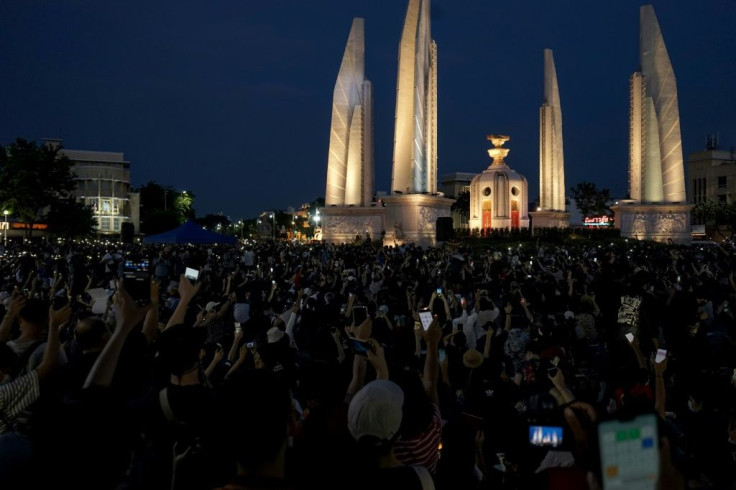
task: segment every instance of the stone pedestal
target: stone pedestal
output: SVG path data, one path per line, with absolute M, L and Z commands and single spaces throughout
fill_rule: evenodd
M 364 241 L 369 233 L 372 241 L 380 240 L 381 232 L 386 230 L 386 209 L 376 202 L 376 206 L 366 207 L 342 206 L 331 206 L 320 209 L 321 239 L 328 243 L 354 243 L 358 236 Z
M 625 200 L 610 208 L 615 212 L 615 227 L 621 230 L 621 236 L 641 240 L 651 240 L 666 243 L 687 244 L 691 243 L 691 225 L 690 212 L 693 206 L 689 204 L 671 203 L 643 203 L 636 201 Z
M 541 211 L 528 212 L 531 218 L 531 223 L 532 233 L 535 228 L 569 228 L 570 213 L 559 211 L 547 211 L 543 210 Z
M 409 194 L 401 195 L 396 194 L 381 198 L 386 205 L 386 233 L 384 245 L 399 245 L 403 243 L 412 243 L 424 247 L 437 245 L 436 234 L 436 222 L 438 217 L 450 217 L 453 200 L 444 197 L 421 194 Z

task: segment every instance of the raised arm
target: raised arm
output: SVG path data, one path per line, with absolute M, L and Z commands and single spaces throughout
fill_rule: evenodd
M 71 316 L 71 305 L 68 303 L 58 310 L 54 310 L 52 306 L 49 309 L 49 322 L 47 340 L 42 360 L 36 369 L 40 380 L 48 375 L 58 365 L 61 347 L 59 337 L 59 328 L 67 322 Z
M 84 388 L 88 388 L 94 386 L 107 387 L 111 384 L 124 343 L 132 329 L 142 321 L 150 308 L 151 304 L 141 306 L 136 304 L 124 288 L 121 281 L 115 294 L 115 309 L 116 327 L 91 369 L 85 381 Z
M 19 314 L 28 299 L 16 287 L 11 294 L 9 307 L 0 324 L 0 341 L 5 342 L 9 340 L 12 334 L 12 328 Z
M 439 368 L 439 343 L 442 335 L 442 331 L 436 314 L 428 329 L 424 333 L 424 338 L 427 348 L 425 359 L 423 379 L 422 379 L 425 392 L 434 404 L 439 404 L 437 387 Z
M 188 306 L 191 301 L 200 289 L 202 283 L 198 282 L 193 286 L 187 277 L 182 273 L 179 278 L 179 286 L 178 290 L 180 299 L 174 311 L 168 321 L 165 328 L 175 325 L 183 323 L 185 319 Z
M 655 373 L 655 410 L 663 421 L 666 415 L 665 405 L 666 399 L 666 392 L 664 378 L 664 373 L 667 368 L 667 357 L 660 362 L 653 362 L 653 365 Z
M 146 315 L 143 323 L 142 332 L 148 343 L 152 342 L 156 337 L 158 333 L 159 311 L 159 297 L 160 299 L 159 284 L 160 286 L 158 279 L 151 282 L 151 306 Z

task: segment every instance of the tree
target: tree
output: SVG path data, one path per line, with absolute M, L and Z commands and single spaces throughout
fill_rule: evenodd
M 465 191 L 459 193 L 455 201 L 451 207 L 451 211 L 459 213 L 467 221 L 470 217 L 470 191 Z
M 49 234 L 70 239 L 73 238 L 90 236 L 95 233 L 97 225 L 97 220 L 91 207 L 87 206 L 73 198 L 62 199 L 52 206 L 47 216 L 48 228 L 47 230 Z
M 27 225 L 27 235 L 31 237 L 33 224 L 43 221 L 46 212 L 58 205 L 63 205 L 72 195 L 75 185 L 72 169 L 73 162 L 61 152 L 62 147 L 58 145 L 41 145 L 19 138 L 13 143 L 0 147 L 0 204 Z
M 611 199 L 609 188 L 598 189 L 594 183 L 584 181 L 571 188 L 572 195 L 580 212 L 583 216 L 610 215 L 611 211 L 608 203 Z
M 693 223 L 714 226 L 719 235 L 726 239 L 732 239 L 736 229 L 736 203 L 723 201 L 715 201 L 708 199 L 695 204 L 691 212 L 691 215 Z
M 147 184 L 140 186 L 136 191 L 140 193 L 141 212 L 141 231 L 146 234 L 157 234 L 175 228 L 189 219 L 193 219 L 195 215 L 192 205 L 195 195 L 187 191 L 179 191 L 170 186 L 165 186 L 150 180 Z
M 211 231 L 215 231 L 219 232 L 226 229 L 230 225 L 230 221 L 225 215 L 217 214 L 208 214 L 203 217 L 195 219 L 195 222 L 200 225 Z

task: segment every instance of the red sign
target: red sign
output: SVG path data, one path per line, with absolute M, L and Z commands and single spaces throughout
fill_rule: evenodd
M 20 223 L 14 222 L 10 224 L 11 229 L 18 230 L 25 230 L 30 229 L 31 225 L 24 223 Z M 45 230 L 47 227 L 47 225 L 42 223 L 34 223 L 32 226 L 33 230 Z
M 599 216 L 585 217 L 583 221 L 583 225 L 587 227 L 601 227 L 601 226 L 605 227 L 613 225 L 613 219 L 606 215 Z

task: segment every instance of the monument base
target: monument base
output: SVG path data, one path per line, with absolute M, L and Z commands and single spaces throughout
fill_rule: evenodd
M 551 211 L 543 210 L 541 211 L 529 212 L 531 219 L 531 227 L 533 232 L 534 228 L 569 228 L 570 213 L 562 211 Z
M 437 245 L 436 232 L 436 223 L 438 217 L 451 217 L 451 206 L 454 200 L 445 197 L 422 194 L 395 194 L 381 198 L 386 205 L 386 228 L 385 245 L 400 245 L 406 243 L 413 243 L 424 247 Z
M 370 235 L 371 241 L 380 240 L 382 232 L 386 230 L 386 209 L 379 204 L 375 206 L 365 207 L 343 206 L 331 206 L 320 209 L 322 240 L 328 243 L 353 243 L 359 240 L 364 240 Z
M 694 205 L 675 203 L 645 203 L 627 200 L 618 202 L 619 204 L 611 207 L 615 214 L 615 227 L 620 229 L 622 237 L 644 240 L 649 240 L 666 243 L 685 244 L 691 244 L 691 228 L 690 211 Z

